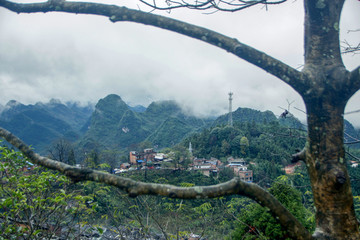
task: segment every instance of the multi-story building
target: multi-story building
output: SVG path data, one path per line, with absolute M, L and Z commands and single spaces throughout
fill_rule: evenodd
M 213 158 L 211 160 L 205 159 L 204 158 L 200 159 L 195 158 L 193 161 L 192 168 L 190 169 L 202 172 L 204 175 L 208 176 L 213 175 L 217 175 L 219 171 L 219 167 L 222 163 L 218 160 Z
M 234 173 L 234 175 L 240 177 L 241 180 L 247 182 L 253 182 L 253 172 L 252 170 L 248 170 L 246 165 L 247 165 L 246 161 L 243 159 L 242 158 L 240 159 L 229 158 L 228 161 L 229 164 L 225 166 L 232 169 Z
M 130 164 L 135 165 L 139 164 L 143 165 L 153 162 L 155 157 L 156 153 L 152 148 L 147 148 L 149 149 L 144 149 L 143 152 L 139 152 L 133 151 L 130 152 Z
M 131 151 L 130 154 L 130 164 L 134 165 L 137 164 L 138 156 L 138 152 L 134 151 Z

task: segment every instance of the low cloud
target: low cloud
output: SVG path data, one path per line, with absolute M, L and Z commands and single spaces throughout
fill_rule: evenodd
M 287 106 L 287 100 L 295 101 L 291 106 L 305 110 L 302 99 L 294 90 L 276 78 L 240 59 L 222 50 L 193 39 L 153 27 L 130 23 L 110 23 L 108 19 L 96 16 L 76 15 L 58 13 L 38 14 L 15 14 L 0 8 L 0 85 L 0 104 L 4 104 L 12 98 L 24 103 L 33 103 L 57 98 L 66 101 L 94 102 L 110 93 L 118 94 L 127 102 L 133 105 L 140 104 L 146 106 L 153 101 L 170 99 L 178 102 L 188 111 L 202 116 L 221 114 L 228 111 L 228 91 L 234 91 L 233 110 L 239 107 L 249 107 L 261 110 L 273 110 L 278 116 Z M 301 0 L 272 7 L 267 11 L 257 8 L 233 14 L 224 13 L 205 15 L 197 12 L 177 11 L 162 14 L 206 27 L 238 39 L 267 53 L 296 68 L 303 64 L 303 13 Z M 359 56 L 344 56 L 344 61 L 350 69 L 359 63 Z M 359 92 L 348 104 L 347 110 L 359 109 Z M 355 18 L 354 7 L 348 9 L 344 17 Z M 306 114 L 294 109 L 293 113 L 302 120 L 306 120 Z M 354 114 L 349 117 L 353 123 L 359 122 L 360 114 Z M 349 20 L 344 21 L 345 25 Z

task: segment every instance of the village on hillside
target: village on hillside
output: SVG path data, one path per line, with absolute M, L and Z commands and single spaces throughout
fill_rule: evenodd
M 211 159 L 193 157 L 191 153 L 190 163 L 185 166 L 174 163 L 174 159 L 172 158 L 170 154 L 159 153 L 155 152 L 153 148 L 148 148 L 140 152 L 130 151 L 129 156 L 129 162 L 120 164 L 120 168 L 114 168 L 114 174 L 119 174 L 125 172 L 138 170 L 153 169 L 157 170 L 162 169 L 174 169 L 192 171 L 198 171 L 206 176 L 210 176 L 217 177 L 220 171 L 225 170 L 223 169 L 228 168 L 233 171 L 234 175 L 240 177 L 240 179 L 246 182 L 253 182 L 253 171 L 248 169 L 248 164 L 244 159 L 240 158 L 235 158 L 231 157 L 227 158 L 227 163 L 225 164 L 218 159 L 214 158 L 209 158 Z M 192 148 L 189 148 L 190 153 Z

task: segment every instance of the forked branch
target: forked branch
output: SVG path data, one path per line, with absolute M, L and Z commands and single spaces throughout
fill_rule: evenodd
M 302 150 L 292 155 L 292 159 L 291 161 L 292 163 L 296 163 L 300 161 L 304 161 L 305 163 L 306 157 L 306 148 L 305 146 Z
M 0 136 L 17 148 L 33 163 L 41 166 L 61 172 L 67 176 L 75 182 L 82 181 L 91 181 L 108 184 L 116 187 L 127 192 L 131 197 L 135 197 L 139 195 L 159 195 L 172 198 L 189 199 L 204 199 L 232 195 L 241 195 L 246 196 L 256 201 L 263 206 L 268 208 L 279 221 L 285 229 L 287 229 L 294 239 L 311 239 L 311 235 L 304 227 L 286 208 L 282 206 L 280 202 L 269 193 L 255 184 L 243 182 L 239 178 L 235 178 L 227 182 L 211 186 L 179 187 L 171 185 L 148 183 L 141 182 L 107 173 L 90 169 L 79 168 L 50 159 L 39 155 L 34 152 L 22 141 L 14 135 L 6 130 L 0 127 Z
M 345 54 L 350 54 L 348 53 L 356 54 L 360 53 L 360 43 L 359 43 L 356 45 L 352 45 L 345 40 L 345 41 L 342 42 L 342 53 Z

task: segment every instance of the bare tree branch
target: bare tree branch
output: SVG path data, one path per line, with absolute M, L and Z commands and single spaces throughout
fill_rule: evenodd
M 342 46 L 342 53 L 345 54 L 349 53 L 358 54 L 360 53 L 360 44 L 359 42 L 356 46 L 351 44 L 346 40 L 345 40 L 340 43 L 342 43 L 341 48 Z M 357 29 L 353 30 L 348 30 L 347 33 L 359 32 L 360 30 L 360 29 Z
M 122 190 L 126 191 L 131 197 L 135 197 L 139 195 L 159 195 L 172 198 L 191 199 L 204 199 L 237 194 L 246 196 L 256 201 L 263 206 L 268 207 L 273 214 L 286 229 L 292 234 L 294 239 L 311 239 L 311 235 L 304 227 L 286 208 L 282 206 L 280 202 L 269 193 L 255 184 L 243 182 L 237 177 L 227 182 L 211 186 L 179 187 L 165 184 L 145 183 L 95 170 L 74 167 L 39 155 L 34 152 L 22 141 L 14 135 L 6 130 L 0 127 L 0 136 L 17 148 L 35 164 L 61 172 L 76 182 L 81 181 L 91 181 L 103 183 L 117 187 Z
M 23 4 L 11 2 L 6 0 L 0 0 L 0 6 L 17 13 L 56 12 L 63 12 L 79 14 L 89 14 L 109 17 L 110 21 L 115 22 L 127 21 L 145 24 L 179 33 L 213 45 L 229 52 L 248 62 L 253 64 L 284 81 L 299 92 L 307 90 L 307 76 L 295 69 L 272 57 L 260 51 L 242 43 L 237 40 L 213 31 L 184 22 L 166 17 L 114 5 L 110 5 L 97 3 L 83 2 L 69 2 L 62 0 L 53 0 L 48 2 Z
M 360 143 L 360 140 L 356 140 L 358 141 L 344 142 L 345 145 L 357 144 Z
M 343 114 L 346 115 L 350 114 L 359 113 L 360 111 L 360 109 L 357 110 L 346 112 Z
M 360 161 L 360 158 L 355 156 L 356 155 L 351 154 L 350 152 L 346 151 L 346 155 L 347 154 L 353 158 L 358 161 Z
M 353 141 L 344 142 L 345 145 L 348 145 L 360 143 L 360 140 L 356 138 L 345 132 L 344 131 L 344 135 L 348 136 L 347 137 L 352 139 Z
M 154 9 L 161 10 L 167 10 L 169 11 L 175 9 L 182 8 L 186 8 L 194 10 L 210 10 L 230 12 L 234 12 L 238 11 L 254 6 L 259 5 L 263 5 L 267 7 L 267 5 L 273 5 L 280 4 L 287 1 L 287 0 L 268 1 L 268 0 L 220 0 L 216 1 L 212 0 L 201 1 L 197 0 L 188 1 L 160 0 L 161 1 L 154 0 L 150 1 L 142 0 L 138 0 L 148 6 Z
M 346 54 L 350 53 L 357 54 L 360 52 L 360 43 L 357 44 L 359 45 L 352 45 L 345 40 L 342 43 L 341 49 L 342 47 L 342 53 L 345 54 Z

